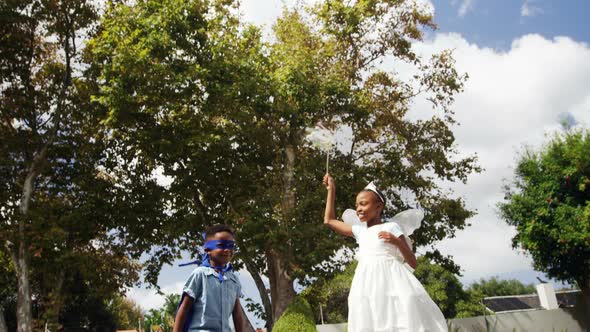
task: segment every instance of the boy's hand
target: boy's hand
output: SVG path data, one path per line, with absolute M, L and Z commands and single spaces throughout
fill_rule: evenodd
M 329 173 L 324 174 L 323 183 L 327 190 L 331 190 L 335 189 L 335 186 L 333 178 L 329 175 Z

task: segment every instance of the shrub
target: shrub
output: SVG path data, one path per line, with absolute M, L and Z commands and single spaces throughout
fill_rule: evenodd
M 313 317 L 314 317 L 309 304 L 303 297 L 297 295 L 274 325 L 273 332 L 316 332 L 316 327 Z
M 319 324 L 321 321 L 319 306 L 322 305 L 324 323 L 328 324 L 343 323 L 347 322 L 348 310 L 348 296 L 351 284 L 357 264 L 354 260 L 341 272 L 337 274 L 331 279 L 317 282 L 303 291 L 300 295 L 304 297 L 309 303 L 314 314 L 315 322 Z

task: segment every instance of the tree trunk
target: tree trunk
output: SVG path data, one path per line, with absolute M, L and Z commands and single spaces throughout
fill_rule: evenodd
M 581 280 L 577 282 L 580 289 L 585 299 L 586 303 L 590 304 L 590 280 Z
M 272 308 L 273 325 L 278 319 L 296 295 L 293 286 L 293 279 L 289 276 L 287 271 L 285 268 L 285 264 L 279 254 L 272 249 L 267 253 L 268 265 L 268 276 L 270 281 Z M 270 326 L 269 330 L 273 328 Z
M 255 331 L 249 320 L 243 307 L 240 302 L 240 305 L 239 310 L 241 310 L 242 316 L 244 318 L 242 326 L 242 331 L 245 332 L 255 332 Z
M 48 328 L 48 330 L 53 331 L 58 330 L 59 326 L 59 315 L 64 305 L 64 300 L 63 287 L 65 280 L 66 274 L 65 269 L 61 269 L 59 273 L 56 281 L 54 286 L 51 290 L 47 299 L 50 306 L 51 306 L 51 310 L 47 310 L 44 317 L 45 319 L 45 323 Z
M 274 322 L 273 315 L 272 303 L 267 290 L 265 286 L 261 276 L 257 273 L 253 273 L 252 276 L 254 280 L 260 295 L 263 306 L 265 312 L 266 328 L 270 330 Z
M 255 282 L 255 284 L 259 292 L 263 306 L 266 317 L 265 316 L 266 324 L 266 328 L 269 329 L 273 324 L 272 306 L 271 301 L 266 288 L 262 279 L 260 271 L 256 267 L 250 260 L 243 259 L 245 266 L 252 276 Z M 245 252 L 246 256 L 250 258 L 250 254 L 247 251 L 246 246 L 242 246 L 240 250 Z
M 266 255 L 268 267 L 268 275 L 270 283 L 271 298 L 272 304 L 272 321 L 273 325 L 279 318 L 296 295 L 293 286 L 293 280 L 287 271 L 288 264 L 281 255 L 281 253 L 271 248 L 267 251 Z M 295 149 L 293 145 L 289 144 L 285 147 L 285 154 L 284 169 L 282 183 L 283 188 L 281 206 L 281 211 L 282 227 L 287 227 L 291 220 L 292 213 L 295 207 L 294 181 L 295 159 Z M 286 243 L 287 247 L 290 248 L 290 244 Z
M 4 309 L 1 305 L 0 308 L 0 332 L 8 332 L 4 314 Z
M 18 288 L 17 295 L 17 332 L 32 332 L 32 309 L 30 285 L 29 274 L 29 259 L 25 241 L 23 237 L 19 242 L 16 255 L 15 266 L 17 277 Z
M 27 237 L 25 233 L 25 226 L 28 220 L 30 204 L 34 188 L 34 183 L 46 158 L 48 149 L 53 139 L 50 139 L 33 159 L 32 163 L 23 185 L 23 193 L 21 198 L 19 208 L 22 216 L 19 219 L 17 248 L 11 248 L 11 256 L 14 264 L 17 277 L 17 283 L 18 287 L 17 296 L 17 332 L 32 332 L 32 308 L 30 284 L 29 274 L 30 260 L 28 249 Z

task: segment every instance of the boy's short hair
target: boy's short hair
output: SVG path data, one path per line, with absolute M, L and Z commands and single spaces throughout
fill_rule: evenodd
M 234 236 L 234 232 L 231 227 L 225 224 L 218 224 L 207 227 L 205 231 L 205 239 L 207 239 L 213 237 L 216 233 L 223 232 L 227 232 Z

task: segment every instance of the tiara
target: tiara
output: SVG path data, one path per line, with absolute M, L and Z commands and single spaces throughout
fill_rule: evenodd
M 377 188 L 373 182 L 371 181 L 364 189 L 364 190 L 368 190 L 373 192 L 378 196 L 380 200 L 384 203 L 385 201 L 382 195 L 378 192 Z

